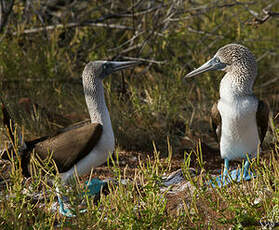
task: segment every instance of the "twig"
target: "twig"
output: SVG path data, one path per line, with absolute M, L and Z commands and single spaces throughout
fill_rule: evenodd
M 147 14 L 162 8 L 164 7 L 164 5 L 161 5 L 151 8 L 138 12 L 136 12 L 132 14 L 133 13 L 128 13 L 119 15 L 119 16 L 124 17 L 135 17 Z
M 248 22 L 248 24 L 255 25 L 263 24 L 265 22 L 272 17 L 279 17 L 279 12 L 265 12 L 266 15 L 262 18 L 254 18 L 252 22 Z
M 126 49 L 121 51 L 119 54 L 119 55 L 130 52 L 131 51 L 135 49 L 140 48 L 144 45 L 144 42 L 141 42 L 141 43 L 131 46 Z
M 137 38 L 143 34 L 144 34 L 144 31 L 140 32 L 139 32 L 135 34 L 132 38 L 124 42 L 120 45 L 114 48 L 108 49 L 108 52 L 114 51 L 118 50 L 122 48 L 127 44 L 132 42 Z
M 63 78 L 59 79 L 53 78 L 55 79 L 36 78 L 27 78 L 23 80 L 21 79 L 1 79 L 2 82 L 7 83 L 15 83 L 32 82 L 57 82 L 62 83 L 77 84 L 81 84 L 82 82 L 80 78 Z
M 261 88 L 261 89 L 268 86 L 272 84 L 272 85 L 277 82 L 279 81 L 279 77 L 276 77 L 272 79 L 268 81 L 267 81 L 259 86 L 258 87 L 254 87 L 256 88 L 254 89 Z
M 196 30 L 189 26 L 187 28 L 189 32 L 198 33 L 198 34 L 202 34 L 210 36 L 214 36 L 222 39 L 224 38 L 224 36 L 216 34 L 215 34 L 208 32 L 200 30 Z
M 256 59 L 257 62 L 259 62 L 265 57 L 270 54 L 270 51 L 265 51 L 267 52 L 264 52 L 261 56 Z
M 165 61 L 158 61 L 150 59 L 138 58 L 131 57 L 125 56 L 120 56 L 123 58 L 128 59 L 126 60 L 139 61 L 148 62 L 154 64 L 165 64 L 167 63 L 166 59 Z
M 254 1 L 246 2 L 242 2 L 236 1 L 232 3 L 218 4 L 215 3 L 210 5 L 211 4 L 206 4 L 196 7 L 185 10 L 181 13 L 191 13 L 193 17 L 207 12 L 213 9 L 220 8 L 218 9 L 227 8 L 233 7 L 239 5 L 253 5 L 257 3 Z
M 251 21 L 253 22 L 248 22 L 248 24 L 253 25 L 258 25 L 262 24 L 268 20 L 273 17 L 279 17 L 279 12 L 274 12 L 270 11 L 270 7 L 271 8 L 273 4 L 269 4 L 268 6 L 263 9 L 262 8 L 262 12 L 266 15 L 262 18 L 256 17 Z M 277 2 L 278 4 L 278 1 Z
M 39 32 L 52 30 L 64 28 L 81 27 L 104 27 L 114 29 L 129 30 L 133 30 L 133 28 L 127 26 L 114 24 L 96 23 L 84 22 L 82 23 L 76 23 L 60 24 L 42 27 L 27 29 L 21 32 L 14 32 L 13 35 L 26 34 L 37 33 Z

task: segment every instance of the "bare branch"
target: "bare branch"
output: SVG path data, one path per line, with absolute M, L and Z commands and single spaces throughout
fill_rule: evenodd
M 131 27 L 126 26 L 122 25 L 112 24 L 98 23 L 85 22 L 81 23 L 76 23 L 60 24 L 42 27 L 27 29 L 21 32 L 14 32 L 13 35 L 24 34 L 39 33 L 37 32 L 47 31 L 64 28 L 83 27 L 102 27 L 114 29 L 127 30 L 133 30 L 133 28 Z
M 254 1 L 246 2 L 234 1 L 233 3 L 217 4 L 216 3 L 210 4 L 206 4 L 196 7 L 185 10 L 184 10 L 181 12 L 182 14 L 187 13 L 191 13 L 193 17 L 207 12 L 213 9 L 220 8 L 220 9 L 224 8 L 228 8 L 233 7 L 239 5 L 253 5 L 257 3 Z
M 144 34 L 144 31 L 140 32 L 139 32 L 135 34 L 132 38 L 124 42 L 120 45 L 117 47 L 110 49 L 108 49 L 108 53 L 109 52 L 121 49 L 122 48 L 127 44 L 132 42 L 137 38 L 143 34 Z
M 279 12 L 274 12 L 270 10 L 272 6 L 272 4 L 269 5 L 263 9 L 262 8 L 262 12 L 266 15 L 262 18 L 256 17 L 251 21 L 253 22 L 248 22 L 248 24 L 254 25 L 258 25 L 262 24 L 268 20 L 273 17 L 279 17 Z
M 43 82 L 47 82 L 51 83 L 56 82 L 63 83 L 76 84 L 80 85 L 82 83 L 80 78 L 78 77 L 74 78 L 62 78 L 58 79 L 54 78 L 53 79 L 47 78 L 48 79 L 42 78 L 27 78 L 23 80 L 21 79 L 1 79 L 1 82 L 8 84 L 9 83 L 13 83 L 18 84 L 23 82 L 27 82 L 31 83 L 35 82 L 38 83 Z
M 265 16 L 262 18 L 254 18 L 252 22 L 248 22 L 248 24 L 255 25 L 263 24 L 265 22 L 272 17 L 279 17 L 279 12 L 267 12 Z
M 196 30 L 194 29 L 190 26 L 187 27 L 187 28 L 189 32 L 198 33 L 198 34 L 202 34 L 210 36 L 214 36 L 222 39 L 225 37 L 222 35 L 215 34 L 200 30 Z
M 135 61 L 139 61 L 146 62 L 154 64 L 165 64 L 167 63 L 166 59 L 165 61 L 160 61 L 149 59 L 141 58 L 137 58 L 125 56 L 121 56 L 121 57 L 126 59 L 128 60 Z

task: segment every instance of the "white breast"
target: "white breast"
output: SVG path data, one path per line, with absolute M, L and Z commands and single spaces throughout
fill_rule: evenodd
M 220 146 L 221 157 L 230 160 L 234 160 L 241 159 L 245 158 L 248 153 L 251 158 L 255 156 L 257 152 L 259 141 L 256 120 L 256 113 L 258 105 L 258 100 L 253 96 L 247 96 L 235 95 L 231 88 L 226 85 L 224 88 L 224 81 L 222 86 L 222 82 L 221 84 L 220 92 L 221 98 L 218 103 L 218 109 L 220 113 L 222 120 L 222 124 Z
M 100 139 L 96 145 L 88 155 L 78 162 L 76 166 L 78 171 L 79 175 L 89 174 L 92 168 L 94 168 L 106 162 L 109 156 L 109 154 L 112 154 L 114 150 L 115 144 L 115 140 L 113 131 L 110 118 L 109 113 L 106 106 L 102 109 L 101 120 L 100 122 L 103 126 L 103 130 Z M 91 122 L 95 122 L 94 120 Z
M 75 169 L 80 176 L 87 174 L 90 174 L 91 170 L 106 162 L 108 158 L 109 154 L 113 153 L 115 145 L 115 140 L 111 122 L 108 110 L 106 106 L 103 89 L 101 82 L 94 88 L 98 90 L 98 92 L 94 97 L 94 91 L 90 93 L 85 92 L 87 104 L 92 123 L 98 123 L 102 124 L 103 128 L 102 134 L 99 141 L 90 152 L 90 153 L 80 160 L 76 165 L 66 172 L 61 174 L 62 181 L 66 182 L 75 175 Z
M 103 125 L 103 131 L 100 139 L 96 147 L 99 148 L 100 151 L 104 153 L 104 162 L 107 160 L 108 154 L 113 152 L 114 150 L 115 144 L 115 140 L 111 122 L 108 110 L 106 107 L 103 115 L 102 113 L 102 120 L 101 124 Z

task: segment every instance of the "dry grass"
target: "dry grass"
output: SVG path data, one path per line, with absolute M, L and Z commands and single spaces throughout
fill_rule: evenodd
M 18 160 L 11 165 L 5 163 L 0 167 L 5 178 L 1 183 L 0 224 L 3 229 L 28 229 L 32 225 L 34 229 L 45 228 L 55 228 L 144 229 L 229 229 L 255 228 L 260 227 L 260 221 L 278 222 L 278 131 L 279 95 L 279 74 L 278 18 L 272 18 L 259 26 L 249 25 L 254 17 L 251 13 L 256 12 L 261 17 L 263 8 L 272 3 L 271 10 L 275 12 L 279 10 L 279 4 L 273 1 L 256 1 L 244 4 L 236 1 L 215 3 L 205 1 L 173 1 L 155 2 L 143 1 L 138 6 L 132 1 L 102 4 L 98 1 L 85 2 L 60 9 L 54 17 L 43 13 L 43 2 L 36 4 L 24 15 L 22 10 L 25 6 L 23 2 L 16 1 L 6 32 L 1 38 L 0 55 L 0 83 L 1 95 L 17 123 L 22 126 L 27 140 L 37 137 L 54 133 L 59 129 L 77 121 L 83 120 L 88 118 L 80 77 L 83 67 L 88 61 L 100 59 L 112 59 L 141 58 L 149 60 L 137 68 L 120 73 L 105 80 L 106 99 L 117 141 L 118 163 L 109 167 L 105 165 L 93 171 L 93 177 L 106 178 L 111 177 L 118 181 L 125 178 L 131 181 L 126 185 L 111 185 L 109 195 L 102 195 L 97 203 L 91 199 L 87 200 L 88 212 L 70 220 L 60 216 L 50 208 L 56 202 L 56 196 L 46 177 L 39 173 L 31 179 L 22 178 Z M 250 48 L 257 58 L 259 74 L 254 86 L 256 97 L 267 100 L 272 111 L 270 128 L 264 146 L 264 157 L 254 164 L 259 176 L 253 182 L 232 185 L 228 188 L 208 190 L 201 182 L 211 174 L 223 166 L 209 124 L 209 113 L 211 105 L 218 99 L 218 86 L 222 73 L 208 73 L 193 80 L 183 80 L 184 75 L 204 62 L 214 55 L 218 48 L 231 42 L 238 42 Z M 60 23 L 66 24 L 76 20 L 83 21 L 111 14 L 127 15 L 108 19 L 104 23 L 124 25 L 133 29 L 119 29 L 87 26 L 58 29 L 22 35 L 22 30 Z M 185 178 L 181 184 L 162 193 L 163 175 L 182 168 Z M 198 177 L 189 177 L 187 173 L 190 167 L 195 167 Z M 75 192 L 70 196 L 75 204 L 79 202 L 76 195 L 80 191 L 79 183 Z M 190 193 L 186 190 L 178 191 L 185 183 L 195 192 Z M 1 126 L 0 146 L 6 141 L 4 131 Z M 152 12 L 142 13 L 148 7 L 152 8 Z M 193 152 L 202 152 L 203 160 L 198 155 Z M 42 197 L 39 199 L 33 195 L 42 193 Z M 201 140 L 201 150 L 196 145 Z

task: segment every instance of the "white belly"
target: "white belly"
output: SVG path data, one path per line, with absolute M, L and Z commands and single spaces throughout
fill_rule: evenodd
M 99 141 L 89 154 L 87 155 L 83 158 L 74 166 L 66 172 L 60 174 L 63 182 L 66 182 L 74 176 L 76 172 L 80 176 L 88 174 L 90 174 L 91 170 L 106 162 L 109 156 L 109 154 L 112 154 L 114 150 L 115 144 L 115 140 L 114 135 L 111 124 L 110 118 L 108 112 L 107 112 L 104 117 L 105 121 L 102 123 L 103 127 L 103 131 Z
M 258 100 L 254 97 L 250 96 L 245 96 L 229 101 L 227 101 L 221 98 L 218 103 L 218 109 L 220 113 L 222 120 L 222 124 L 220 146 L 221 157 L 230 160 L 234 160 L 246 158 L 248 153 L 250 158 L 256 156 L 259 143 L 258 131 L 256 121 L 256 113 L 258 104 Z

